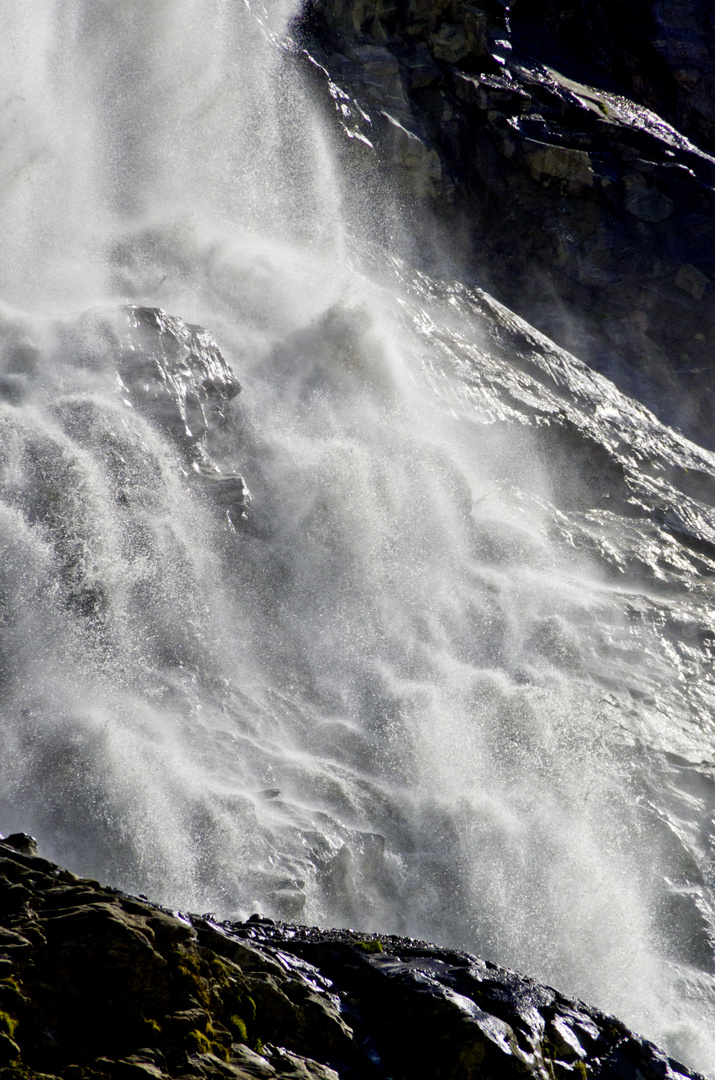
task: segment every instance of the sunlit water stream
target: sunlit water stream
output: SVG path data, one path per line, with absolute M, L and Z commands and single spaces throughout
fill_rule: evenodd
M 295 5 L 248 6 L 223 0 L 10 0 L 0 41 L 1 104 L 0 402 L 0 830 L 34 832 L 45 856 L 173 907 L 241 918 L 257 910 L 279 918 L 418 936 L 481 953 L 612 1011 L 692 1066 L 715 1073 L 715 989 L 712 950 L 715 819 L 713 620 L 715 462 L 478 291 L 425 278 L 343 221 L 344 194 L 319 113 L 277 45 Z M 244 387 L 206 437 L 207 454 L 223 473 L 242 472 L 253 496 L 245 522 L 216 501 L 181 448 L 119 380 L 115 310 L 126 304 L 154 306 L 209 330 Z

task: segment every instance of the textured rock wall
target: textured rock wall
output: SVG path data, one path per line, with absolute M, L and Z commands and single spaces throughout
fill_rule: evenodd
M 409 1080 L 428 1076 L 438 1080 L 571 1080 L 684 1080 L 695 1075 L 628 1030 L 620 1021 L 494 964 L 414 940 L 277 924 L 254 915 L 247 923 L 217 924 L 210 917 L 183 916 L 76 876 L 40 857 L 32 838 L 19 833 L 0 841 L 0 1080 L 180 1080 Z
M 706 0 L 632 0 L 626 5 L 608 0 L 516 0 L 512 7 L 512 20 L 515 33 L 541 45 L 545 53 L 561 54 L 565 63 L 571 62 L 658 112 L 667 120 L 705 149 L 715 151 L 715 8 Z
M 715 159 L 708 152 L 712 115 L 710 14 L 693 0 L 681 5 L 639 1 L 627 19 L 604 3 L 561 4 L 556 0 L 518 0 L 512 13 L 496 0 L 468 3 L 463 0 L 313 0 L 298 31 L 319 91 L 330 107 L 348 167 L 379 178 L 372 183 L 373 203 L 381 203 L 390 184 L 426 236 L 425 208 L 447 229 L 447 247 L 460 253 L 475 279 L 527 319 L 691 435 L 712 445 L 712 354 L 715 341 Z

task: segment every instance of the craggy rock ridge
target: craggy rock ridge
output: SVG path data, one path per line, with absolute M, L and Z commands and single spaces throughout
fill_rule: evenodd
M 215 923 L 210 916 L 184 916 L 79 877 L 38 856 L 35 840 L 23 833 L 0 840 L 0 1080 L 159 1080 L 162 1076 L 196 1080 L 380 1078 L 497 1078 L 665 1080 L 696 1076 L 615 1019 L 531 980 L 468 955 L 413 940 L 277 924 L 254 915 L 247 923 Z
M 711 377 L 715 319 L 715 159 L 712 155 L 715 108 L 715 54 L 710 7 L 702 0 L 676 4 L 639 0 L 627 12 L 602 0 L 516 0 L 510 9 L 497 0 L 313 0 L 296 33 L 303 57 L 335 119 L 346 162 L 373 186 L 374 204 L 383 201 L 388 180 L 406 210 L 423 219 L 428 204 L 447 231 L 449 248 L 470 265 L 473 278 L 522 316 L 693 437 L 712 446 L 713 381 Z

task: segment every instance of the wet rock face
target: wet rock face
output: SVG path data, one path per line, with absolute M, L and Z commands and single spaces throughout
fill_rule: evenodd
M 440 1080 L 532 1078 L 540 1080 L 592 1077 L 596 1080 L 674 1080 L 696 1076 L 613 1018 L 492 963 L 413 940 L 277 924 L 254 916 L 247 923 L 214 923 L 210 917 L 180 916 L 72 874 L 40 857 L 31 838 L 17 833 L 0 842 L 0 1077 L 4 1080 L 159 1080 L 164 1077 L 204 1080 L 292 1078 L 296 1080 L 370 1080 L 430 1076 Z
M 234 403 L 241 386 L 208 331 L 154 308 L 92 309 L 76 319 L 40 323 L 19 315 L 5 316 L 0 361 L 0 498 L 4 511 L 17 517 L 17 537 L 31 566 L 37 550 L 44 550 L 42 576 L 48 583 L 47 595 L 101 634 L 109 633 L 113 619 L 153 619 L 159 596 L 191 596 L 191 555 L 172 529 L 164 530 L 165 515 L 174 512 L 177 495 L 196 494 L 209 512 L 214 512 L 231 535 L 245 520 L 250 496 L 237 466 L 245 452 L 240 412 Z M 9 609 L 17 613 L 3 622 L 4 677 L 9 673 L 19 622 L 22 604 L 13 600 Z M 133 568 L 123 583 L 134 580 L 139 559 L 145 568 L 140 584 L 125 588 L 116 567 Z M 169 585 L 163 560 L 170 546 L 180 589 Z M 157 635 L 158 652 L 166 655 L 166 635 Z M 15 597 L 18 586 L 8 584 L 2 595 Z M 185 608 L 184 628 L 193 622 Z
M 517 0 L 512 5 L 512 24 L 516 33 L 536 39 L 543 50 L 557 51 L 568 61 L 578 64 L 609 84 L 656 111 L 706 150 L 715 151 L 715 10 L 707 0 L 667 0 L 655 3 L 650 0 L 636 0 L 628 5 L 627 17 L 622 6 L 611 0 Z
M 39 1074 L 91 1080 L 172 1076 L 203 1078 L 295 1076 L 328 1080 L 336 1075 L 330 1069 L 306 1060 L 302 1050 L 313 1044 L 327 1056 L 340 1055 L 350 1033 L 327 994 L 313 993 L 308 980 L 289 977 L 281 964 L 251 947 L 227 942 L 221 953 L 204 945 L 204 922 L 177 918 L 149 904 L 77 877 L 30 852 L 26 837 L 15 835 L 0 843 L 0 1074 L 4 1080 L 27 1080 Z M 280 1035 L 281 1050 L 262 1044 Z
M 241 392 L 241 386 L 209 332 L 155 308 L 128 306 L 115 311 L 89 311 L 67 330 L 65 348 L 75 351 L 85 365 L 105 365 L 108 354 L 114 359 L 120 393 L 126 402 L 169 435 L 187 460 L 192 476 L 201 480 L 228 515 L 233 525 L 245 518 L 250 496 L 242 476 L 222 468 L 223 437 L 231 441 L 226 414 L 226 405 Z
M 594 0 L 518 0 L 511 11 L 496 0 L 474 4 L 456 0 L 417 0 L 399 5 L 377 0 L 313 0 L 301 30 L 310 70 L 343 138 L 346 164 L 373 185 L 374 202 L 383 203 L 387 183 L 410 215 L 428 205 L 448 232 L 449 246 L 470 262 L 476 279 L 523 317 L 694 437 L 712 445 L 712 357 L 715 340 L 715 158 L 712 153 L 714 39 L 705 3 L 666 4 L 640 0 L 626 21 L 617 6 Z

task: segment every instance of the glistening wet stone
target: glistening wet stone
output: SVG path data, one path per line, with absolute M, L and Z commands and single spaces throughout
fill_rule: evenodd
M 341 930 L 323 930 L 256 919 L 243 923 L 217 923 L 205 917 L 176 915 L 114 889 L 82 880 L 39 857 L 32 839 L 19 833 L 0 843 L 0 1080 L 160 1080 L 164 1078 L 207 1080 L 337 1080 L 378 1080 L 432 1076 L 437 1080 L 582 1079 L 611 1080 L 682 1080 L 697 1076 L 610 1016 L 525 977 L 468 954 L 411 939 Z M 23 906 L 16 906 L 17 890 L 22 889 Z

